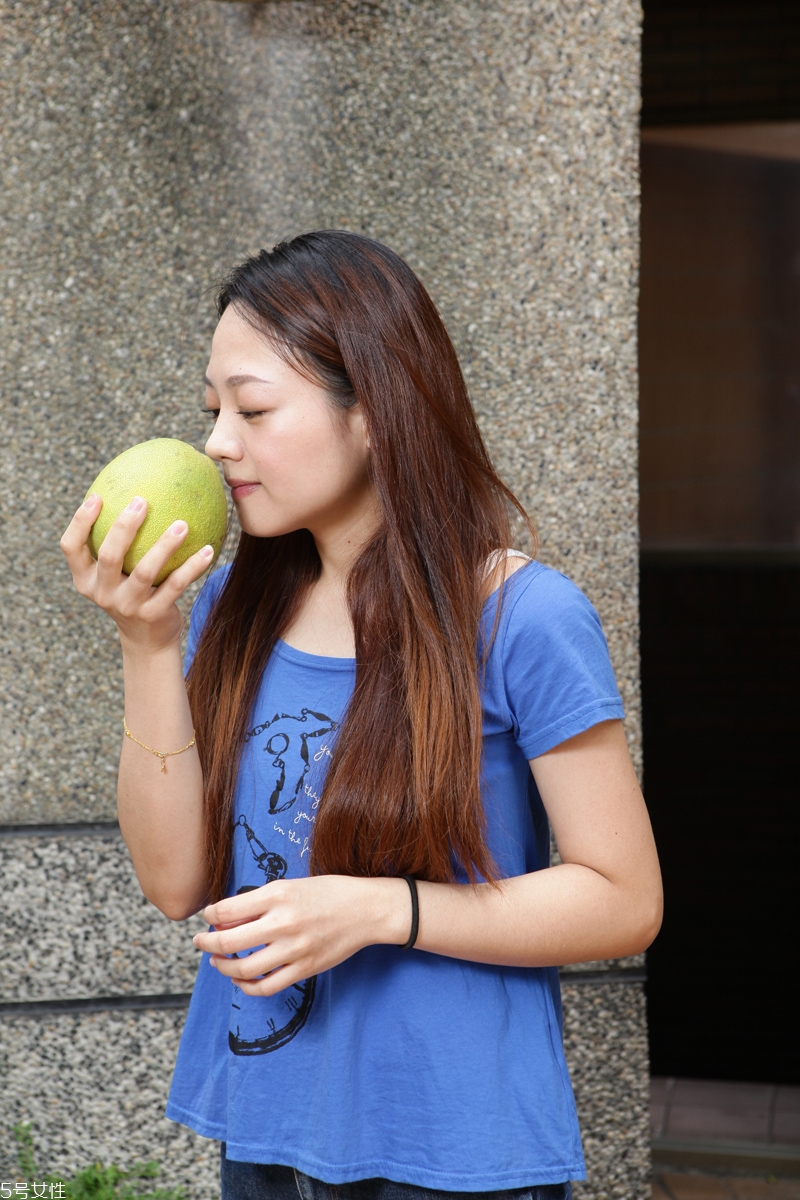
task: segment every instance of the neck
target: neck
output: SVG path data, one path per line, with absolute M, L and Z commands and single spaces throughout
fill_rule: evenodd
M 355 656 L 354 635 L 346 598 L 346 579 L 353 562 L 378 528 L 379 516 L 376 505 L 358 512 L 350 520 L 333 523 L 323 529 L 311 528 L 322 564 L 321 575 L 309 590 L 292 622 L 282 633 L 283 640 L 296 649 L 317 655 L 350 658 Z
M 318 583 L 325 587 L 343 587 L 352 564 L 380 526 L 380 518 L 377 501 L 370 497 L 370 502 L 362 506 L 359 511 L 326 527 L 311 529 L 322 565 Z

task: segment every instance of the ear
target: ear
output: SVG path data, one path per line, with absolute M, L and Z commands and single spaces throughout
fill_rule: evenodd
M 361 437 L 368 453 L 371 448 L 371 443 L 360 406 L 356 405 L 346 411 L 350 424 L 351 430 Z

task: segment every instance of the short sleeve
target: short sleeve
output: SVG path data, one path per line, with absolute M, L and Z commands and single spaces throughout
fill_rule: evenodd
M 186 651 L 184 658 L 184 676 L 187 674 L 193 660 L 204 627 L 210 613 L 225 583 L 229 570 L 227 566 L 221 568 L 210 575 L 203 585 L 194 602 L 191 612 Z
M 515 573 L 506 584 L 500 626 L 492 657 L 499 651 L 503 696 L 514 738 L 527 759 L 534 758 L 602 721 L 624 717 L 624 711 L 598 613 L 576 585 L 560 573 L 535 562 Z

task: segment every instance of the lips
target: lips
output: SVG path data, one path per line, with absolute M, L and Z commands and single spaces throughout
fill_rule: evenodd
M 231 490 L 231 495 L 234 500 L 240 499 L 254 491 L 260 484 L 256 482 L 234 479 L 226 479 L 227 484 Z

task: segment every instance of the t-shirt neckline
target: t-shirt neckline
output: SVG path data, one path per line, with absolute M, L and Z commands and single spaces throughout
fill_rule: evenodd
M 274 648 L 285 659 L 300 665 L 320 666 L 335 670 L 352 670 L 356 661 L 355 657 L 340 657 L 315 654 L 295 648 L 279 637 Z M 523 574 L 531 563 L 536 563 L 537 559 L 530 559 L 521 568 L 516 571 L 487 597 L 482 608 L 482 618 L 486 617 L 489 607 L 497 598 L 502 587 L 507 586 L 515 579 Z
M 283 639 L 278 638 L 275 645 L 275 650 L 281 657 L 298 665 L 317 666 L 335 670 L 353 670 L 356 661 L 354 657 L 340 657 L 314 654 L 310 652 L 302 651 L 288 644 Z

